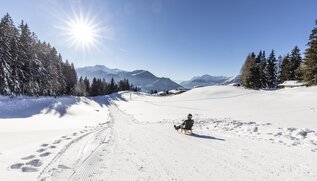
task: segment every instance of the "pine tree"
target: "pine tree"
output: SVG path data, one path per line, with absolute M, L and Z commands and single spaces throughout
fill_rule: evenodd
M 77 75 L 73 64 L 69 64 L 68 60 L 66 60 L 66 62 L 62 64 L 62 68 L 63 74 L 65 78 L 65 93 L 66 95 L 70 95 L 74 94 L 75 90 L 75 86 L 77 82 Z
M 267 60 L 267 64 L 265 74 L 266 72 L 266 77 L 268 88 L 276 88 L 277 86 L 277 78 L 276 63 L 276 59 L 275 55 L 274 50 L 272 50 Z
M 22 21 L 18 28 L 14 24 L 9 14 L 7 14 L 0 20 L 0 94 L 9 95 L 63 95 L 66 93 L 69 95 L 75 93 L 75 86 L 77 82 L 77 75 L 73 64 L 64 63 L 60 54 L 48 43 L 41 43 L 37 38 L 34 32 L 32 33 L 27 24 Z
M 18 59 L 22 64 L 23 65 L 22 70 L 22 74 L 20 78 L 22 80 L 22 84 L 23 94 L 32 95 L 33 93 L 32 89 L 34 86 L 34 78 L 35 72 L 31 70 L 36 70 L 36 68 L 33 69 L 32 66 L 33 62 L 36 62 L 35 57 L 35 56 L 32 45 L 33 42 L 31 30 L 30 32 L 28 25 L 26 24 L 22 21 L 19 27 L 21 34 L 20 32 L 19 43 L 19 54 Z
M 89 96 L 90 95 L 91 87 L 89 79 L 86 77 L 85 76 L 84 83 L 84 89 L 85 87 L 84 92 L 84 96 Z
M 255 54 L 253 53 L 252 53 L 248 55 L 246 60 L 241 70 L 241 81 L 242 85 L 248 88 L 257 89 L 261 88 L 260 75 L 259 67 L 257 63 L 256 62 Z
M 299 80 L 300 78 L 300 70 L 299 68 L 302 61 L 302 58 L 300 52 L 300 50 L 296 45 L 293 50 L 291 52 L 289 59 L 290 63 L 289 61 L 289 72 L 290 70 L 289 80 Z
M 308 85 L 317 85 L 317 19 L 315 22 L 316 27 L 312 30 L 312 31 L 309 38 L 308 47 L 305 52 L 304 65 L 305 65 L 304 70 L 304 75 L 303 73 L 304 78 L 303 78 L 305 82 L 307 82 Z
M 285 81 L 290 80 L 289 75 L 290 77 L 290 72 L 289 68 L 290 68 L 289 64 L 290 64 L 289 56 L 287 53 L 287 57 L 286 55 L 282 60 L 281 66 L 280 67 L 280 71 L 279 82 L 282 83 Z
M 92 82 L 90 95 L 93 96 L 97 96 L 98 94 L 98 86 L 97 79 L 94 77 Z
M 266 88 L 268 83 L 267 82 L 266 72 L 264 71 L 266 71 L 267 61 L 265 53 L 265 51 L 260 51 L 257 57 L 256 58 L 256 63 L 258 67 L 258 70 L 255 71 L 259 71 L 259 80 L 258 80 L 260 83 L 260 88 Z
M 10 44 L 12 39 L 14 38 L 14 25 L 12 19 L 9 14 L 7 14 L 1 19 L 0 26 L 0 94 L 8 95 L 12 94 L 11 93 L 10 85 L 12 85 L 12 70 L 11 65 L 12 61 L 11 48 Z

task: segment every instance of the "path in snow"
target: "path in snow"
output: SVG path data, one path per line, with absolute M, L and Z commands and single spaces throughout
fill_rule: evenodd
M 195 136 L 189 136 L 178 134 L 171 125 L 155 123 L 149 124 L 141 124 L 132 117 L 119 110 L 114 104 L 109 107 L 112 119 L 112 128 L 105 128 L 94 131 L 73 143 L 56 158 L 43 172 L 40 177 L 49 180 L 90 180 L 185 180 L 303 180 L 317 180 L 317 163 L 313 160 L 317 160 L 317 154 L 308 150 L 300 148 L 292 148 L 246 137 L 220 133 L 216 132 L 211 135 L 207 135 L 195 129 Z

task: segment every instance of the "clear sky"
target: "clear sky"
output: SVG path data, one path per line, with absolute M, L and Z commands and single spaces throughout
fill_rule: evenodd
M 16 25 L 23 19 L 38 36 L 40 40 L 50 42 L 62 55 L 64 59 L 68 59 L 78 67 L 100 64 L 113 68 L 117 68 L 125 70 L 146 69 L 158 76 L 170 77 L 174 80 L 187 80 L 194 76 L 204 74 L 229 76 L 238 74 L 247 54 L 252 51 L 266 50 L 268 52 L 273 49 L 279 54 L 286 54 L 297 44 L 303 52 L 309 35 L 317 18 L 317 0 L 311 0 L 88 0 L 84 1 L 74 0 L 0 0 L 0 13 L 2 17 L 7 11 L 12 17 Z M 93 24 L 102 29 L 99 33 L 95 46 L 80 48 L 71 45 L 62 27 L 80 14 Z

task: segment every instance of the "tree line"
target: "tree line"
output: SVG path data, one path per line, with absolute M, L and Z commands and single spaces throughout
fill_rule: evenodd
M 129 90 L 137 91 L 139 89 L 131 85 L 127 79 L 122 80 L 117 83 L 115 83 L 113 78 L 109 84 L 104 80 L 93 78 L 92 83 L 86 78 L 79 77 L 79 80 L 73 63 L 69 63 L 69 60 L 64 61 L 60 53 L 57 52 L 56 48 L 48 43 L 39 41 L 35 33 L 30 31 L 28 24 L 23 21 L 21 23 L 18 27 L 15 26 L 11 17 L 8 13 L 0 20 L 0 95 L 16 96 L 20 95 L 35 96 L 59 96 L 66 95 L 89 96 L 93 96 L 110 94 L 118 91 Z
M 17 95 L 42 96 L 46 95 L 50 96 L 63 95 L 70 95 L 74 94 L 74 88 L 77 81 L 77 75 L 73 63 L 69 63 L 68 60 L 63 61 L 62 57 L 53 46 L 48 43 L 39 41 L 35 33 L 30 31 L 28 24 L 23 21 L 21 23 L 18 27 L 15 26 L 12 19 L 8 13 L 0 20 L 0 94 L 13 96 Z
M 260 51 L 257 55 L 253 52 L 248 55 L 242 67 L 241 72 L 241 84 L 247 88 L 256 89 L 273 89 L 277 88 L 278 84 L 282 83 L 288 80 L 295 80 L 304 82 L 307 86 L 313 85 L 317 85 L 317 19 L 315 23 L 316 27 L 312 31 L 309 37 L 309 41 L 307 45 L 308 48 L 306 49 L 304 54 L 304 58 L 301 57 L 300 49 L 296 46 L 294 48 L 291 52 L 284 56 L 280 56 L 276 57 L 274 50 L 271 51 L 268 57 L 266 57 L 265 51 Z
M 131 84 L 130 84 L 128 79 L 121 80 L 117 83 L 116 84 L 114 80 L 113 77 L 109 83 L 104 80 L 106 79 L 102 79 L 94 78 L 93 79 L 91 84 L 90 81 L 86 76 L 85 78 L 81 77 L 80 76 L 78 83 L 75 88 L 77 97 L 78 96 L 91 96 L 106 95 L 111 94 L 115 92 L 122 91 L 130 90 L 131 91 L 138 91 L 138 87 L 135 87 Z

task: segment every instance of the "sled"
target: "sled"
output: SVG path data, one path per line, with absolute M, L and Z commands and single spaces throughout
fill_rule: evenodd
M 192 135 L 193 134 L 192 129 L 187 129 L 179 128 L 181 129 L 177 130 L 178 133 L 188 135 Z
M 178 129 L 177 130 L 178 133 L 188 135 L 192 135 L 193 134 L 192 129 L 192 125 L 189 126 L 185 127 L 187 126 L 183 127 L 182 127 Z M 176 128 L 175 127 L 177 126 L 174 125 L 175 130 Z

